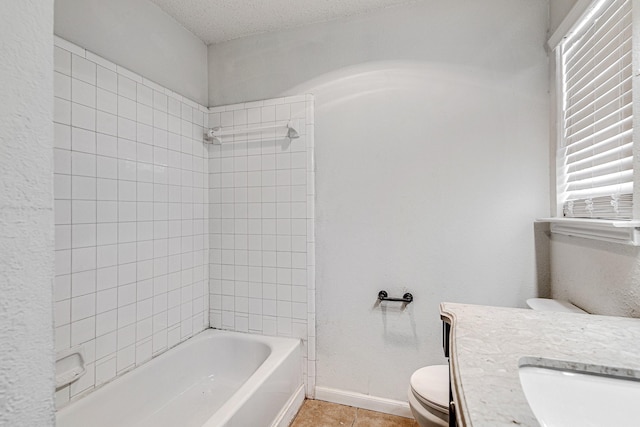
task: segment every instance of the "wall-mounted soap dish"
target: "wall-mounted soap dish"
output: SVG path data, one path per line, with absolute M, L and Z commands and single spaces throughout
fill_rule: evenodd
M 84 352 L 82 347 L 79 346 L 57 352 L 56 363 L 56 388 L 61 388 L 75 381 L 85 374 L 86 371 L 85 366 Z

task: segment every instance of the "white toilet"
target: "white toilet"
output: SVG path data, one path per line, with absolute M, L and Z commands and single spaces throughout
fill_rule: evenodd
M 449 393 L 449 365 L 434 365 L 421 368 L 414 372 L 411 377 L 408 393 L 408 401 L 413 415 L 420 427 L 445 427 L 449 426 L 448 417 Z M 528 307 L 534 310 L 564 312 L 589 314 L 569 302 L 550 299 L 538 298 L 533 298 L 526 301 Z
M 446 427 L 449 425 L 448 418 L 449 394 L 449 365 L 434 365 L 424 367 L 419 369 L 412 374 L 408 394 L 408 400 L 413 415 L 420 427 Z

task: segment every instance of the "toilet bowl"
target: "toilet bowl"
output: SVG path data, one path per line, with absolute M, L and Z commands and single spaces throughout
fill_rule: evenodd
M 414 372 L 411 377 L 408 393 L 408 401 L 413 415 L 420 427 L 448 427 L 449 381 L 449 365 L 434 365 L 421 368 Z M 533 298 L 526 301 L 529 308 L 539 311 L 548 311 L 578 313 L 589 314 L 569 302 L 550 299 Z
M 413 415 L 420 427 L 445 427 L 449 425 L 448 420 L 449 388 L 449 365 L 434 365 L 421 368 L 414 372 L 411 377 L 408 393 L 408 400 Z

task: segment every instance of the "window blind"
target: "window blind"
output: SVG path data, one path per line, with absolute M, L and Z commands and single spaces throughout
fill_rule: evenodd
M 558 154 L 558 197 L 565 217 L 615 219 L 631 219 L 633 200 L 632 75 L 632 21 L 630 0 L 599 0 L 590 13 L 560 45 L 562 90 L 562 134 Z

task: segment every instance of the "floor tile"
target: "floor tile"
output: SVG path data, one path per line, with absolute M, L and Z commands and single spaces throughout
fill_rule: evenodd
M 415 420 L 411 419 L 363 409 L 358 408 L 356 415 L 356 419 L 352 427 L 419 427 Z
M 332 427 L 336 426 L 355 427 L 418 427 L 417 423 L 412 419 L 405 418 L 343 405 L 336 404 L 317 400 L 305 400 L 298 414 L 291 425 L 291 427 Z
M 300 410 L 291 427 L 309 427 L 332 426 L 352 426 L 354 420 L 356 416 L 356 408 L 342 405 L 338 405 L 327 402 L 316 400 L 306 400 Z

